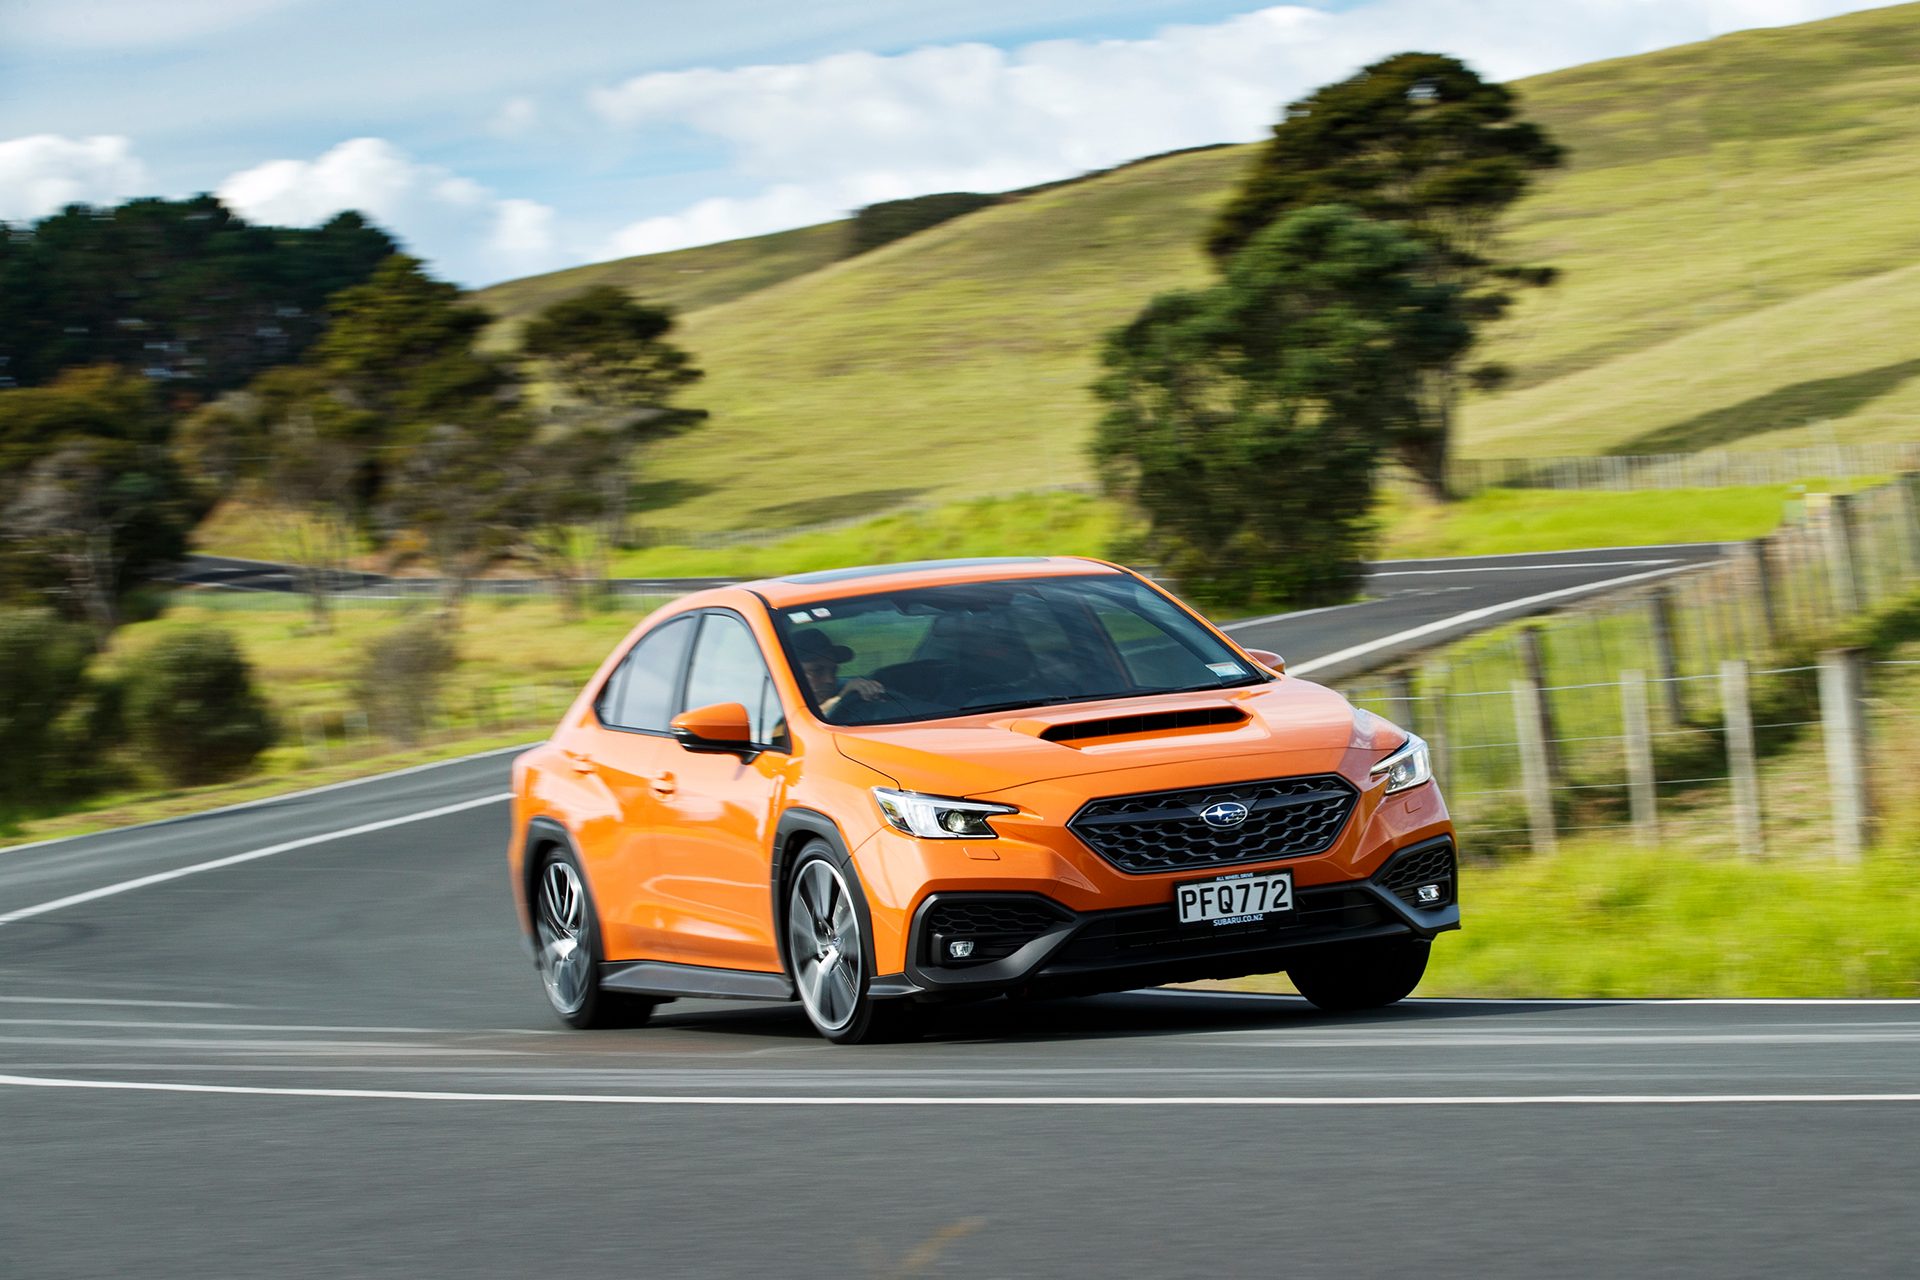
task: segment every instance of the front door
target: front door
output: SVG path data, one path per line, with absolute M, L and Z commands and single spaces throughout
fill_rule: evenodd
M 701 616 L 681 709 L 733 702 L 748 708 L 756 751 L 719 753 L 691 751 L 675 743 L 663 790 L 656 797 L 652 835 L 657 857 L 659 898 L 678 958 L 690 964 L 769 972 L 782 970 L 774 926 L 770 879 L 773 828 L 790 774 L 784 721 L 758 642 L 742 618 L 731 612 L 711 611 Z

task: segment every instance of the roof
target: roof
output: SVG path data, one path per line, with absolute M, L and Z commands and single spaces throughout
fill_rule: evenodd
M 813 601 L 941 584 L 1120 572 L 1103 561 L 1074 557 L 986 557 L 980 558 L 934 560 L 863 566 L 801 574 L 740 584 L 778 607 Z

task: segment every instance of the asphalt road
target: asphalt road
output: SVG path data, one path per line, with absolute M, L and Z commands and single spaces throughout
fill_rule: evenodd
M 1414 1001 L 1369 1017 L 1327 1017 L 1294 999 L 1166 990 L 1063 1003 L 989 1003 L 945 1012 L 924 1043 L 847 1049 L 820 1042 L 795 1006 L 674 1004 L 637 1032 L 568 1033 L 550 1018 L 511 916 L 502 858 L 506 753 L 148 827 L 0 852 L 0 1277 L 583 1275 L 1374 1275 L 1910 1275 L 1920 1242 L 1920 1003 L 1615 1003 Z M 1247 628 L 1249 643 L 1280 642 L 1298 669 L 1355 645 L 1452 616 L 1576 584 L 1536 574 L 1640 573 L 1619 565 L 1500 573 L 1492 601 L 1413 589 L 1367 605 Z

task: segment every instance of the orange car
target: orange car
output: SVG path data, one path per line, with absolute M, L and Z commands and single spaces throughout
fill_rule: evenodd
M 675 996 L 798 1000 L 824 1037 L 850 1043 L 899 1029 L 919 1005 L 992 995 L 1088 992 L 1283 970 L 1321 1008 L 1354 1010 L 1398 1001 L 1420 981 L 1434 935 L 1459 926 L 1453 830 L 1420 739 L 1285 670 L 1276 654 L 1245 650 L 1142 576 L 1102 561 L 1038 558 L 928 562 L 820 572 L 698 592 L 654 613 L 606 660 L 547 742 L 516 759 L 510 866 L 519 913 L 553 1009 L 572 1026 L 632 1024 Z

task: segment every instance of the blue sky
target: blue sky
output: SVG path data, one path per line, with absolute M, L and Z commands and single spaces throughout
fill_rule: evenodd
M 936 190 L 994 190 L 1058 177 L 1171 147 L 1259 137 L 1282 102 L 1400 48 L 1454 52 L 1499 79 L 1870 6 L 1848 0 L 1350 0 L 1270 6 L 1202 0 L 994 0 L 942 5 L 920 0 L 562 0 L 545 6 L 506 0 L 0 0 L 0 219 L 29 220 L 70 201 L 215 190 L 250 217 L 297 224 L 317 222 L 341 206 L 362 207 L 450 277 L 472 286 L 537 270 L 816 222 L 872 201 Z

